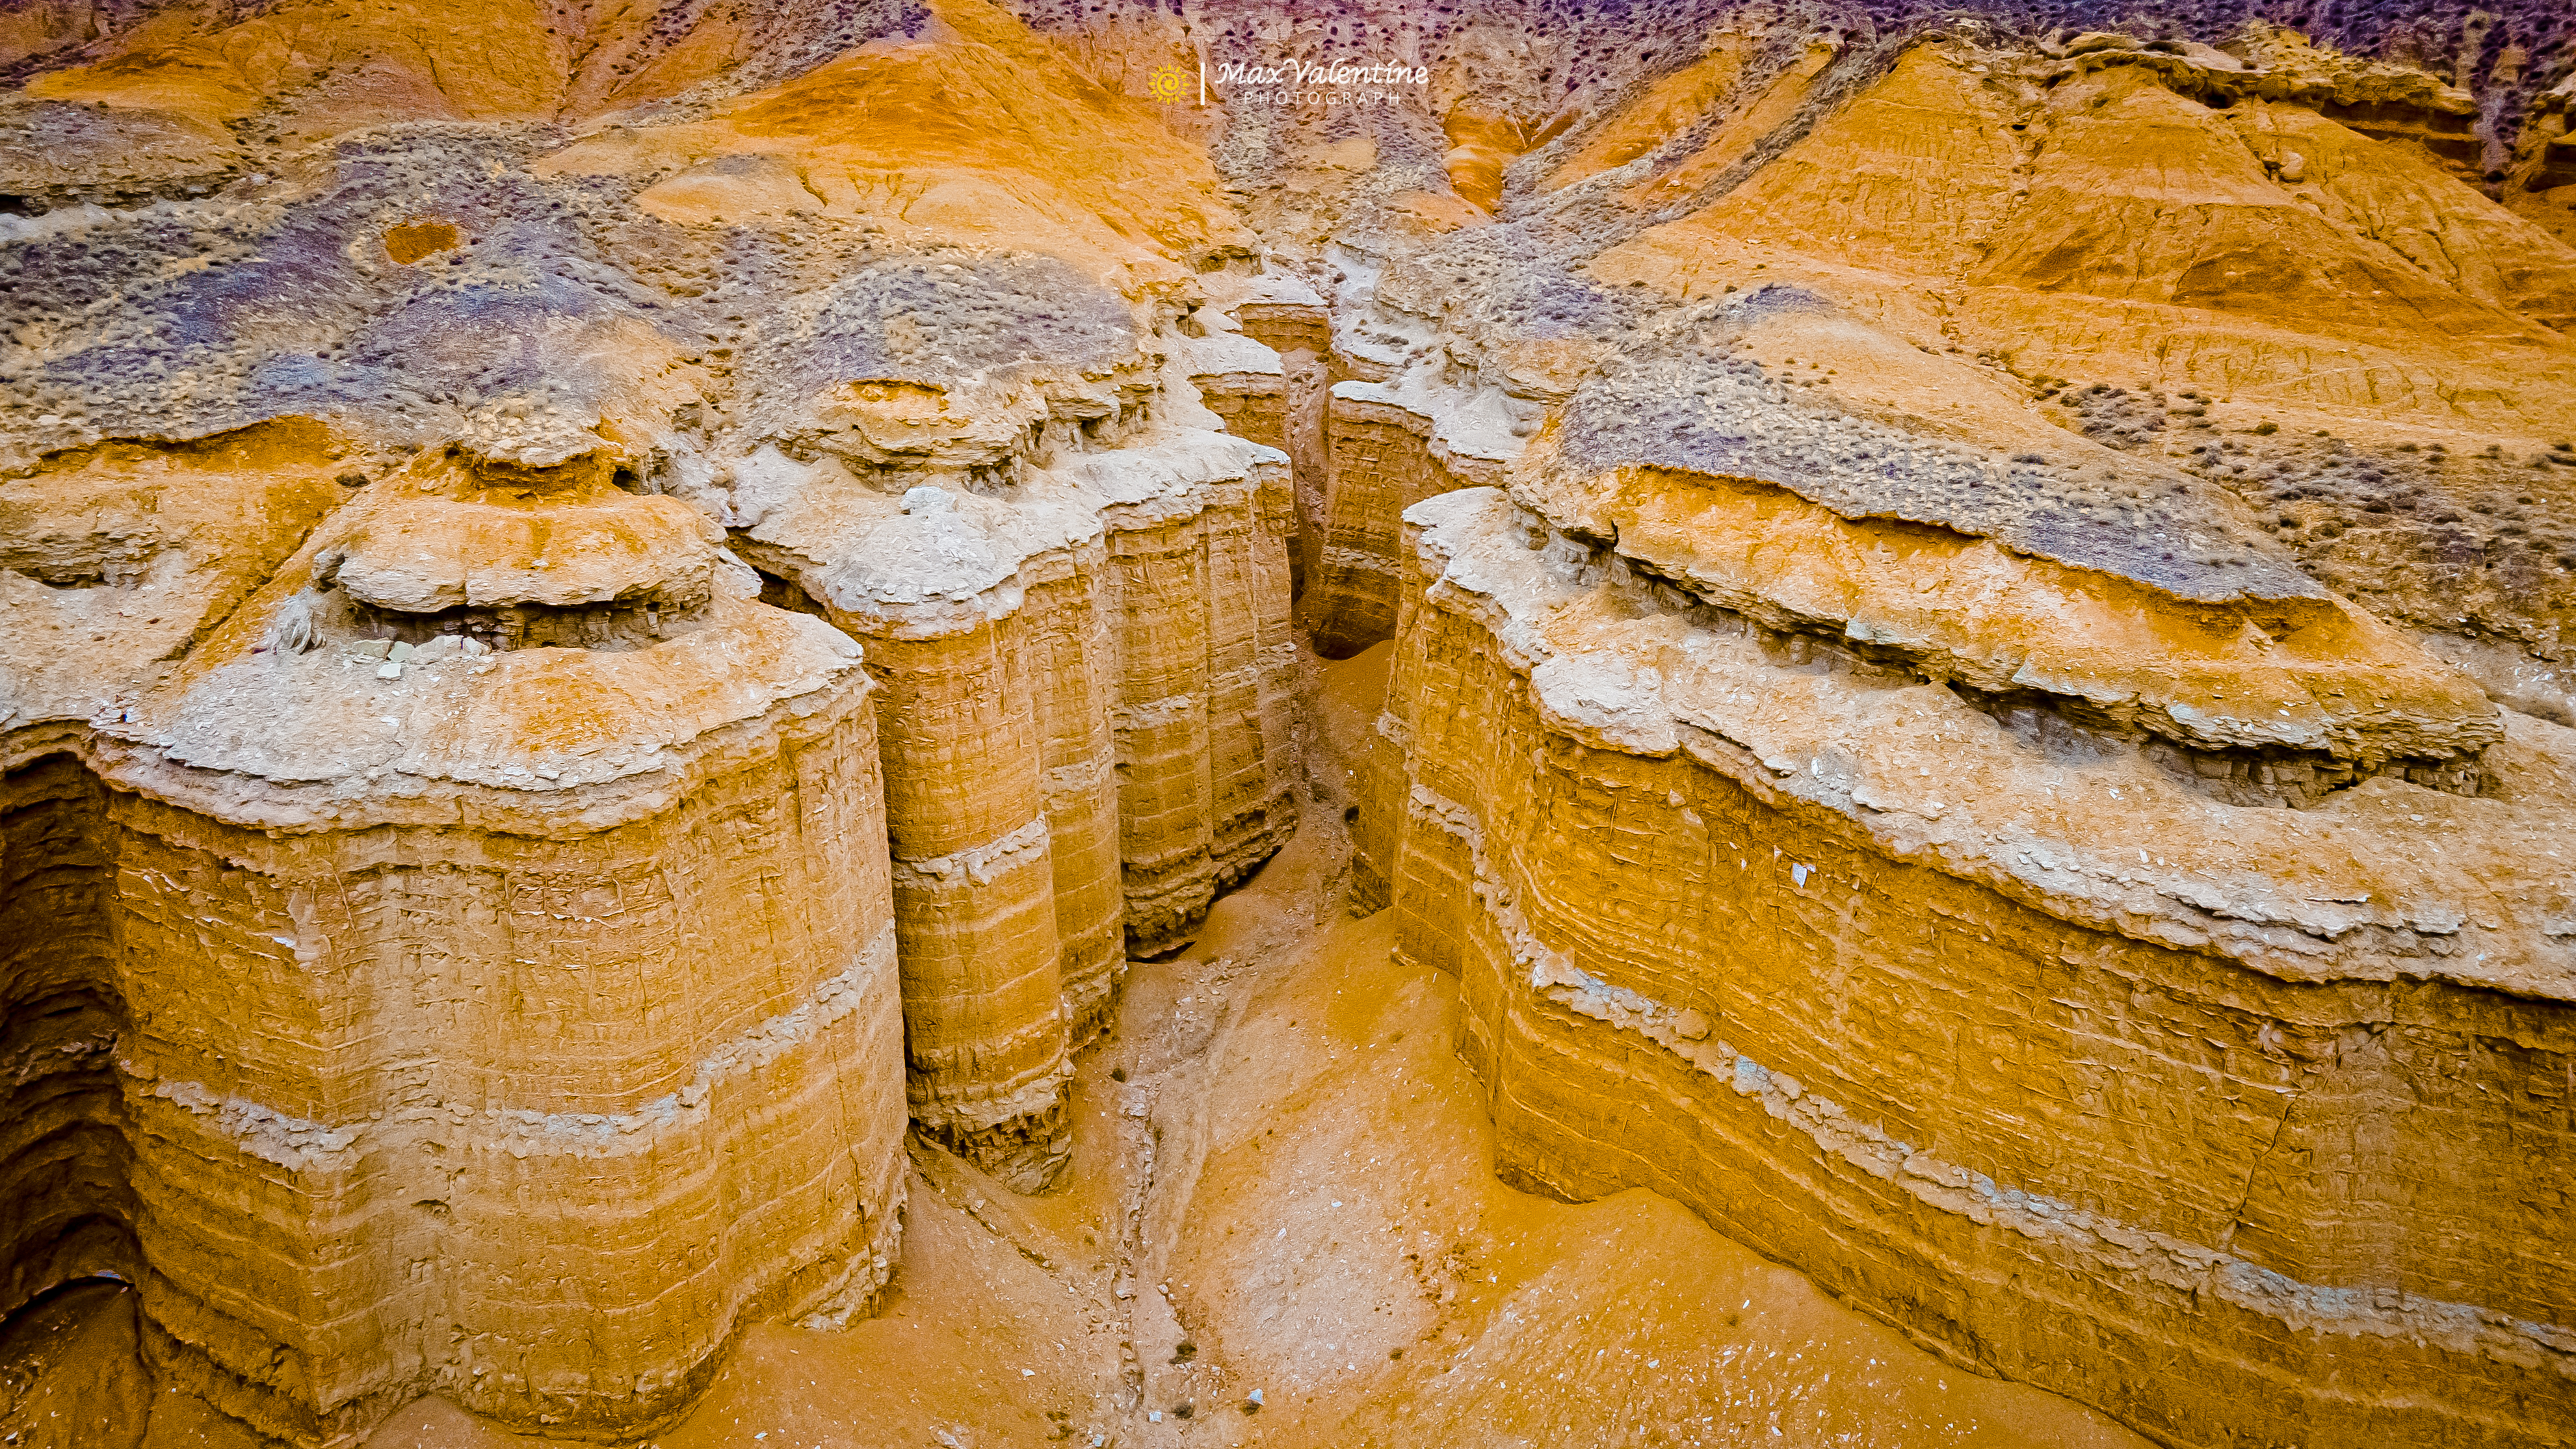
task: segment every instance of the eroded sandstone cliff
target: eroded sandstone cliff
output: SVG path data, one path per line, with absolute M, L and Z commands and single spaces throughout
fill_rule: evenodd
M 17 320 L 63 337 L 13 361 L 7 649 L 12 988 L 22 1108 L 14 1117 L 13 1302 L 90 1271 L 136 1280 L 163 1378 L 264 1434 L 299 1443 L 343 1437 L 425 1391 L 524 1428 L 614 1438 L 658 1425 L 696 1396 L 743 1325 L 776 1314 L 842 1322 L 883 1283 L 895 1250 L 907 1118 L 1033 1191 L 1064 1167 L 1066 1052 L 1098 1027 L 1129 950 L 1165 950 L 1294 828 L 1286 740 L 1288 463 L 1198 404 L 1197 377 L 1239 418 L 1280 433 L 1276 357 L 1217 316 L 1185 328 L 1197 259 L 1238 245 L 1198 162 L 993 10 L 880 8 L 802 58 L 725 51 L 715 24 L 663 59 L 726 97 L 631 126 L 581 126 L 609 103 L 532 56 L 420 54 L 334 14 L 291 12 L 39 77 L 16 113 L 46 144 L 12 149 Z M 951 122 L 949 155 L 926 145 L 943 85 L 1009 97 L 1007 131 Z M 97 119 L 163 129 L 167 147 L 66 146 Z M 1130 142 L 1086 169 L 1055 164 L 1106 121 Z M 284 96 L 305 109 L 247 141 L 236 123 Z M 325 83 L 352 59 L 379 72 L 352 92 Z
M 1723 43 L 1688 96 L 1651 93 L 1586 149 L 1529 158 L 1530 201 L 1504 220 L 1343 263 L 1367 289 L 1346 330 L 1379 346 L 1381 380 L 1334 389 L 1356 432 L 1409 390 L 1415 436 L 1494 453 L 1493 488 L 1473 489 L 1418 444 L 1385 496 L 1410 502 L 1400 546 L 1380 510 L 1369 552 L 1407 575 L 1344 646 L 1391 636 L 1399 655 L 1360 830 L 1362 902 L 1391 901 L 1399 951 L 1458 974 L 1507 1177 L 1575 1198 L 1651 1184 L 1968 1361 L 2078 1395 L 2172 1442 L 2529 1442 L 2563 1435 L 2572 1409 L 2551 1141 L 2565 1134 L 2572 866 L 2562 665 L 2570 569 L 2537 499 L 2563 499 L 2570 357 L 2557 310 L 2574 255 L 2476 193 L 2390 119 L 2414 95 L 2432 135 L 2470 103 L 2420 78 L 2331 66 L 2259 28 L 2230 53 L 2107 35 L 2020 49 L 1951 38 L 1848 66 L 1831 36 L 1729 83 Z M 2349 209 L 2460 216 L 2439 259 Z M 2364 477 L 2352 502 L 2307 478 Z
M 2483 799 L 2374 779 L 2317 812 L 2230 803 L 2218 777 L 2174 770 L 2041 707 L 1987 712 L 1920 673 L 1759 625 L 1632 572 L 1488 490 L 1428 502 L 1414 513 L 1416 604 L 1403 632 L 1372 855 L 1391 878 L 1400 950 L 1459 972 L 1508 1175 L 1578 1198 L 1644 1182 L 2001 1372 L 2078 1394 L 2179 1443 L 2277 1434 L 2342 1443 L 2379 1427 L 2420 1442 L 2524 1442 L 2564 1423 L 2566 1372 L 2554 1184 L 2566 1050 L 2566 731 L 2530 720 L 2486 753 Z M 2404 1200 L 2404 1218 L 2372 1224 L 2372 1204 Z
M 677 1427 L 763 1320 L 844 1333 L 902 1272 L 1060 1324 L 1033 1436 L 1608 1442 L 1754 1433 L 1752 1418 L 1608 1413 L 1588 1439 L 1513 1326 L 1538 1308 L 1432 1234 L 1464 1188 L 1379 1205 L 1401 1261 L 1347 1268 L 1338 1221 L 1254 1155 L 1279 1148 L 1363 1201 L 1364 1108 L 1274 1102 L 1334 969 L 1390 1019 L 1458 1045 L 1505 1182 L 1578 1201 L 1649 1187 L 1947 1361 L 2058 1392 L 2164 1442 L 2523 1444 L 2576 1436 L 2566 1153 L 2576 988 L 2576 341 L 2569 24 L 2557 8 L 1632 5 L 874 4 L 428 10 L 297 2 L 249 9 L 47 4 L 0 27 L 0 385 L 0 952 L 12 1086 L 0 1174 L 8 1310 L 71 1323 L 59 1285 L 112 1274 L 155 1383 L 233 1430 L 304 1445 L 421 1429 L 433 1401 L 520 1431 L 612 1441 Z M 1346 741 L 1316 667 L 1392 654 L 1383 712 Z M 1545 1339 L 1580 1361 L 1602 1303 L 1538 1265 L 1580 1308 Z M 1304 823 L 1310 834 L 1265 892 L 1209 918 Z M 1265 1376 L 1306 1396 L 1186 1415 Z M 928 1245 L 901 1242 L 908 1182 L 933 1188 Z M 2032 1398 L 2033 1432 L 2117 1432 Z
M 596 1432 L 665 1419 L 703 1387 L 713 1356 L 749 1320 L 868 1296 L 886 1273 L 902 1186 L 894 943 L 869 684 L 850 640 L 754 602 L 750 571 L 724 568 L 712 526 L 682 504 L 618 491 L 589 459 L 532 471 L 441 453 L 376 482 L 317 525 L 297 506 L 344 493 L 320 428 L 271 424 L 182 468 L 108 449 L 18 481 L 31 513 L 111 498 L 131 509 L 130 562 L 160 585 L 66 581 L 19 605 L 9 803 L 14 1014 L 41 1033 L 20 1046 L 44 1100 L 27 1104 L 12 1248 L 22 1273 L 115 1272 L 142 1286 L 151 1352 L 164 1378 L 266 1434 L 300 1443 L 346 1435 L 430 1389 L 507 1420 Z M 227 570 L 192 566 L 205 545 L 284 546 L 302 544 L 166 667 L 101 677 L 98 625 L 145 607 L 185 626 Z M 155 534 L 203 509 L 255 532 Z M 122 700 L 46 693 L 68 679 Z

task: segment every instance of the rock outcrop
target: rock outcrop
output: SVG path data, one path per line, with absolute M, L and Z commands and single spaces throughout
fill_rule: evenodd
M 1399 565 L 1398 520 L 1406 508 L 1431 496 L 1500 479 L 1498 459 L 1517 449 L 1507 430 L 1499 443 L 1486 438 L 1484 452 L 1440 433 L 1439 420 L 1458 417 L 1433 399 L 1408 397 L 1371 382 L 1351 381 L 1334 385 L 1328 406 L 1329 464 L 1312 598 L 1306 609 L 1318 652 L 1327 658 L 1345 657 L 1393 635 L 1397 610 Z
M 870 490 L 839 468 L 803 469 L 773 454 L 743 533 L 747 552 L 864 645 L 888 695 L 882 711 L 916 1121 L 1011 1183 L 1035 1191 L 1059 1172 L 1071 1148 L 1061 1103 L 1068 1051 L 1098 1029 L 1129 951 L 1159 952 L 1183 937 L 1215 896 L 1278 848 L 1295 821 L 1289 742 L 1285 459 L 1272 450 L 1207 431 L 1169 430 L 1026 477 L 1004 500 L 919 482 L 898 497 Z
M 1728 41 L 1612 117 L 1516 164 L 1523 207 L 1496 226 L 1334 241 L 1337 355 L 1368 380 L 1335 387 L 1336 540 L 1311 598 L 1321 648 L 1395 640 L 1396 669 L 1364 791 L 1355 899 L 1393 908 L 1399 953 L 1458 974 L 1508 1179 L 1576 1199 L 1650 1185 L 1957 1358 L 2086 1399 L 2168 1442 L 2555 1442 L 2576 1414 L 2551 1160 L 2509 1144 L 2554 1140 L 2572 1037 L 2575 741 L 2558 701 L 2569 562 L 2536 508 L 2565 491 L 2548 440 L 2576 419 L 2558 300 L 2575 257 L 2448 173 L 2467 99 L 2417 72 L 2352 66 L 2257 29 L 2230 53 L 2102 35 L 2019 50 L 1948 41 L 1863 59 L 1829 36 L 1793 51 Z M 2440 256 L 2361 219 L 2403 213 L 2464 243 Z
M 1501 492 L 1473 489 L 1421 504 L 1408 516 L 1411 585 L 1363 847 L 1391 888 L 1400 951 L 1460 973 L 1471 1017 L 1467 1048 L 1490 1093 L 1510 1178 L 1576 1198 L 1647 1184 L 1968 1360 L 2089 1399 L 2175 1443 L 2292 1432 L 2324 1442 L 2383 1431 L 2416 1443 L 2531 1443 L 2569 1414 L 2568 1269 L 2546 1224 L 2564 1187 L 2552 1152 L 2576 1009 L 2571 1007 L 2568 731 L 2521 717 L 2485 754 L 2482 799 L 2373 778 L 2317 812 L 2230 802 L 2237 779 L 2182 771 L 2048 703 L 1998 709 L 1879 649 L 1766 624 L 1630 554 L 1582 542 Z
M 81 539 L 116 577 L 23 583 L 9 702 L 10 999 L 23 1075 L 9 1249 L 22 1289 L 109 1269 L 141 1284 L 150 1346 L 166 1379 L 280 1440 L 330 1439 L 432 1389 L 506 1422 L 598 1434 L 658 1423 L 695 1396 L 733 1335 L 755 1317 L 865 1300 L 884 1279 L 902 1195 L 901 1035 L 872 702 L 857 646 L 815 621 L 758 605 L 752 573 L 722 558 L 714 527 L 678 501 L 622 493 L 592 455 L 541 469 L 428 453 L 311 526 L 321 503 L 339 504 L 334 439 L 313 424 L 276 423 L 172 457 L 112 447 L 11 482 L 33 540 Z M 182 640 L 183 659 L 119 677 L 91 626 L 143 610 Z
M 36 7 L 0 35 L 0 940 L 10 1103 L 0 1130 L 0 1312 L 87 1275 L 119 1275 L 158 1384 L 277 1442 L 338 1443 L 432 1392 L 513 1429 L 615 1441 L 672 1423 L 758 1320 L 846 1325 L 892 1271 L 913 1131 L 1023 1194 L 1066 1181 L 1077 1053 L 1109 1024 L 1130 959 L 1172 957 L 1344 780 L 1305 777 L 1298 662 L 1390 646 L 1393 684 L 1357 778 L 1347 895 L 1406 964 L 1452 973 L 1506 1178 L 1566 1198 L 1651 1187 L 1951 1360 L 2078 1398 L 2167 1443 L 2562 1444 L 2576 1437 L 2568 1092 L 2576 1026 L 2576 211 L 2564 8 L 1987 5 L 1256 5 L 1247 0 L 792 0 L 620 10 L 144 4 Z M 1168 1181 L 1114 1230 L 1121 1300 L 1162 1260 Z M 1139 1088 L 1111 1130 L 1152 1172 L 1168 1113 Z M 1321 899 L 1342 861 L 1309 837 L 1296 891 Z M 1127 1342 L 1120 1412 L 1150 1414 Z M 1182 994 L 1169 1040 L 1211 1040 Z
M 755 1320 L 846 1321 L 883 1285 L 896 1249 L 908 1120 L 1034 1191 L 1063 1167 L 1066 1053 L 1098 1028 L 1130 950 L 1166 950 L 1295 828 L 1287 701 L 1289 480 L 1278 361 L 1218 305 L 1240 253 L 1197 159 L 988 6 L 762 20 L 822 49 L 806 58 L 628 36 L 626 66 L 553 75 L 541 41 L 505 76 L 441 52 L 403 86 L 335 97 L 242 52 L 171 47 L 47 75 L 11 115 L 42 156 L 13 152 L 12 320 L 0 722 L 7 758 L 7 1019 L 19 1072 L 6 1169 L 11 1305 L 88 1272 L 139 1282 L 144 1337 L 166 1383 L 281 1442 L 336 1442 L 424 1392 L 531 1432 L 626 1438 L 670 1420 Z M 288 11 L 247 26 L 321 46 L 319 78 L 379 41 Z M 636 127 L 582 118 L 684 90 L 693 100 Z M 945 85 L 999 109 L 980 117 L 917 107 Z M 245 127 L 242 100 L 285 88 L 299 104 Z M 884 225 L 881 188 L 945 190 Z M 1127 147 L 1075 164 L 1109 127 Z

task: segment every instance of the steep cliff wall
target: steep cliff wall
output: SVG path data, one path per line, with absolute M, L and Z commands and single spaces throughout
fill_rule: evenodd
M 2116 36 L 2048 41 L 2025 89 L 2000 50 L 1918 46 L 1868 62 L 1830 35 L 1789 50 L 1757 29 L 1513 168 L 1522 203 L 1495 226 L 1331 241 L 1337 340 L 1380 381 L 1337 387 L 1334 477 L 1373 502 L 1339 525 L 1395 588 L 1349 645 L 1396 639 L 1390 706 L 1367 750 L 1354 903 L 1392 903 L 1398 953 L 1458 974 L 1507 1179 L 1581 1200 L 1651 1185 L 1962 1362 L 2076 1395 L 2167 1442 L 2559 1442 L 2574 1417 L 2555 1159 L 2519 1144 L 2563 1139 L 2575 871 L 2561 670 L 2566 565 L 2539 500 L 2560 495 L 2568 360 L 2555 300 L 2571 254 L 2445 172 L 2437 121 L 2472 108 L 2413 73 L 2315 54 L 2262 32 L 2233 56 Z M 1467 490 L 1426 440 L 1479 437 L 1506 492 Z M 2362 218 L 2402 215 L 2461 243 L 2441 256 Z M 1378 398 L 1418 398 L 1389 447 Z M 2224 233 L 2162 230 L 2177 201 Z M 2434 336 L 2396 316 L 2450 316 Z
M 1295 530 L 1290 556 L 1292 592 L 1301 600 L 1310 594 L 1310 581 L 1319 577 L 1326 496 L 1329 488 L 1329 390 L 1334 379 L 1330 315 L 1321 298 L 1294 274 L 1256 277 L 1231 309 L 1243 335 L 1273 349 L 1279 360 L 1281 399 L 1281 436 L 1274 443 L 1290 456 Z
M 114 713 L 65 732 L 40 687 L 17 694 L 10 762 L 11 987 L 25 1073 L 10 1225 L 22 1292 L 105 1267 L 140 1283 L 148 1340 L 166 1380 L 273 1437 L 306 1443 L 347 1433 L 431 1389 L 509 1423 L 601 1436 L 650 1428 L 691 1400 L 746 1321 L 867 1298 L 884 1277 L 901 1199 L 900 1025 L 870 684 L 848 639 L 748 600 L 749 572 L 724 562 L 691 509 L 615 490 L 593 458 L 535 470 L 428 456 L 339 509 L 176 665 L 143 677 Z M 280 479 L 329 462 L 286 453 L 180 476 L 114 457 L 21 482 L 20 506 L 64 523 L 116 480 L 142 512 L 239 504 L 294 543 L 297 515 L 277 516 Z M 39 687 L 82 662 L 74 618 L 136 589 L 61 589 L 12 662 Z M 227 576 L 188 567 L 201 538 L 135 546 L 172 617 Z
M 2321 812 L 2229 805 L 2114 741 L 2062 723 L 1981 712 L 1953 691 L 1821 639 L 1781 634 L 1565 535 L 1493 491 L 1465 491 L 1412 511 L 1407 609 L 1361 843 L 1391 884 L 1399 951 L 1461 975 L 1471 1019 L 1465 1050 L 1489 1091 L 1507 1177 L 1578 1198 L 1649 1184 L 1967 1363 L 2060 1389 L 2179 1444 L 2280 1436 L 2496 1445 L 2546 1439 L 2576 1406 L 2563 1240 L 2548 1229 L 2561 1196 L 2572 1015 L 2565 828 L 2576 736 L 2523 718 L 2484 756 L 2493 782 L 2480 799 L 2374 780 Z
M 55 755 L 0 776 L 0 941 L 9 1026 L 5 1045 L 11 1085 L 0 1162 L 0 1250 L 8 1253 L 7 1293 L 18 1303 L 58 1284 L 104 1271 L 134 1276 L 140 1265 L 132 1233 L 131 1134 L 114 1062 L 115 1048 L 130 1021 L 115 966 L 113 846 L 104 837 L 100 792 L 94 779 L 65 756 Z
M 1295 822 L 1287 712 L 1286 476 L 1278 453 L 1211 432 L 1167 430 L 1030 475 L 1004 499 L 922 483 L 891 497 L 830 466 L 805 469 L 772 454 L 745 551 L 859 640 L 880 680 L 916 1119 L 1009 1182 L 1034 1191 L 1060 1172 L 1071 1149 L 1061 1106 L 1067 1050 L 1096 1031 L 1129 951 L 1159 952 L 1187 934 L 1214 896 L 1275 851 Z
M 0 726 L 9 732 L 7 996 L 19 1077 L 5 1177 L 11 1305 L 93 1269 L 141 1281 L 146 1334 L 171 1386 L 289 1443 L 350 1433 L 425 1391 L 524 1429 L 609 1438 L 648 1431 L 692 1400 L 743 1327 L 768 1316 L 845 1321 L 890 1270 L 907 1117 L 1033 1191 L 1063 1166 L 1066 1052 L 1099 1029 L 1130 950 L 1166 950 L 1295 828 L 1286 694 L 1289 494 L 1279 364 L 1231 315 L 1247 255 L 1200 158 L 992 7 L 967 1 L 615 22 L 504 12 L 473 45 L 405 48 L 394 27 L 290 8 L 59 56 L 5 107 L 10 399 L 0 513 L 0 594 L 25 625 L 0 642 Z
M 1510 1180 L 1574 1197 L 1648 1184 L 1961 1362 L 2073 1393 L 2170 1442 L 2565 1440 L 2569 736 L 2576 723 L 2576 265 L 2567 18 L 2546 5 L 1813 6 L 901 0 L 630 9 L 111 3 L 0 22 L 0 765 L 0 990 L 12 1093 L 0 1136 L 0 1310 L 99 1270 L 127 1276 L 167 1384 L 292 1443 L 352 1432 L 424 1391 L 523 1429 L 618 1438 L 670 1421 L 753 1321 L 846 1322 L 889 1269 L 906 1120 L 1022 1193 L 1062 1186 L 1082 1121 L 1074 1053 L 1111 1020 L 1131 955 L 1169 961 L 1339 782 L 1302 776 L 1292 620 L 1329 659 L 1392 640 L 1403 662 L 1368 760 L 1349 895 L 1415 966 L 1453 972 Z M 1160 1109 L 1122 1095 L 1116 1132 L 1153 1181 Z M 1138 1439 L 1186 1432 L 1151 1416 L 1131 1342 L 1112 1373 Z M 1112 1312 L 1179 1335 L 1192 1285 Z M 1127 1293 L 1168 1218 L 1116 1228 Z M 1245 79 L 1282 60 L 1399 76 Z
M 1393 635 L 1397 611 L 1399 517 L 1413 504 L 1460 487 L 1498 482 L 1501 475 L 1493 460 L 1455 451 L 1436 436 L 1436 419 L 1423 401 L 1410 408 L 1376 384 L 1354 381 L 1337 384 L 1331 391 L 1328 418 L 1328 478 L 1313 595 L 1306 606 L 1317 649 L 1326 658 L 1344 658 Z

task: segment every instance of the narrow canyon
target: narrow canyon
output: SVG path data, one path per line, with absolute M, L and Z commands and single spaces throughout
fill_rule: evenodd
M 2576 1443 L 2576 18 L 2548 0 L 1961 0 L 457 0 L 28 0 L 0 26 L 0 656 L 0 1443 L 44 1449 L 1012 1446 L 2514 1446 Z

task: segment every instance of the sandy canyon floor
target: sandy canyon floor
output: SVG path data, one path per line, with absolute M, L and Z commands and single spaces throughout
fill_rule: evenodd
M 648 1442 L 663 1449 L 855 1449 L 1037 1445 L 1506 1445 L 2055 1446 L 2115 1449 L 2147 1442 L 2095 1412 L 2043 1390 L 1980 1377 L 1943 1362 L 1645 1189 L 1571 1206 L 1498 1183 L 1482 1095 L 1455 1052 L 1456 982 L 1391 960 L 1385 913 L 1353 919 L 1345 907 L 1351 760 L 1377 712 L 1391 645 L 1336 663 L 1301 659 L 1311 823 L 1245 887 L 1222 899 L 1186 951 L 1132 966 L 1114 1028 L 1081 1057 L 1075 1166 L 1060 1191 L 1024 1198 L 916 1139 L 899 1269 L 874 1315 L 838 1332 L 755 1326 L 693 1414 Z M 251 1444 L 184 1396 L 157 1395 L 135 1360 L 131 1295 L 93 1286 L 19 1319 L 0 1370 L 29 1386 L 0 1430 L 9 1444 L 91 1449 Z M 505 1449 L 561 1442 L 506 1434 L 433 1397 L 395 1414 L 365 1441 L 369 1449 Z

